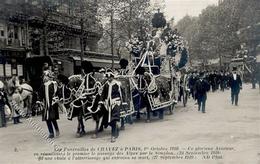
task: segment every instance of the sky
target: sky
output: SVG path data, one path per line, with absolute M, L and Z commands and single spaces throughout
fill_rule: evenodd
M 165 6 L 164 13 L 167 19 L 167 20 L 172 18 L 173 16 L 175 20 L 175 23 L 185 16 L 187 15 L 194 16 L 198 16 L 201 12 L 204 9 L 209 5 L 217 4 L 218 2 L 218 0 L 164 0 L 165 2 Z M 153 0 L 158 2 L 161 0 Z

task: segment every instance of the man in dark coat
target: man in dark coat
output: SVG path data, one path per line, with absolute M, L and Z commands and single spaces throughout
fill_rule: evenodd
M 202 110 L 202 113 L 205 113 L 205 106 L 207 98 L 207 93 L 210 89 L 210 85 L 209 84 L 204 78 L 204 74 L 202 71 L 199 76 L 199 79 L 196 81 L 195 86 L 195 93 L 198 103 L 198 111 Z
M 56 101 L 55 103 L 53 98 L 54 98 L 56 94 L 57 88 L 57 84 L 55 81 L 51 81 L 51 80 L 44 83 L 44 92 L 43 90 L 44 96 L 45 106 L 42 117 L 43 121 L 46 121 L 49 132 L 49 138 L 54 138 L 54 133 L 53 126 L 56 132 L 56 136 L 59 136 L 60 132 L 59 133 L 59 128 L 57 122 L 57 121 L 59 118 L 58 104 Z
M 81 137 L 86 134 L 83 119 L 87 120 L 91 118 L 92 118 L 92 114 L 88 109 L 88 107 L 92 105 L 92 103 L 86 103 L 83 107 L 83 103 L 87 101 L 90 102 L 92 102 L 94 94 L 95 96 L 97 92 L 95 85 L 96 81 L 96 80 L 93 76 L 94 68 L 91 62 L 87 61 L 83 61 L 82 63 L 81 74 L 81 78 L 80 82 L 77 87 L 77 92 L 75 93 L 75 97 L 77 100 L 78 101 L 74 101 L 74 105 L 78 106 L 80 107 L 76 107 L 74 111 L 73 109 L 72 117 L 77 117 L 78 121 L 78 126 L 76 135 L 77 137 Z
M 135 103 L 137 112 L 136 114 L 136 119 L 140 120 L 140 112 L 141 108 L 142 108 L 146 107 L 147 111 L 150 111 L 150 106 L 149 102 L 147 98 L 147 91 L 146 93 L 147 87 L 147 83 L 144 75 L 145 71 L 145 68 L 143 67 L 139 67 L 138 69 L 137 67 L 136 74 L 138 75 L 137 84 L 138 91 L 138 96 L 133 96 L 135 97 L 139 97 L 136 99 L 138 99 L 136 103 L 134 100 L 134 105 Z M 149 112 L 147 112 L 147 117 L 150 117 Z M 135 101 L 135 98 L 134 99 Z
M 220 87 L 221 91 L 224 91 L 225 87 L 225 73 L 224 75 L 223 71 L 221 71 L 220 76 Z
M 242 90 L 242 81 L 240 77 L 241 76 L 237 74 L 237 69 L 238 68 L 234 67 L 232 73 L 232 74 L 230 78 L 229 83 L 231 90 L 231 100 L 233 106 L 234 102 L 235 102 L 236 107 L 238 104 L 238 99 L 240 91 L 241 88 Z
M 8 100 L 7 95 L 4 91 L 4 84 L 1 80 L 0 83 L 0 127 L 6 127 L 6 122 L 5 109 L 5 105 L 7 105 L 8 104 L 10 106 L 8 103 Z
M 122 97 L 124 97 L 127 99 L 122 103 L 124 108 L 122 109 L 128 109 L 130 106 L 129 102 L 131 101 L 130 97 L 129 96 L 131 93 L 130 86 L 130 82 L 128 78 L 124 78 L 125 74 L 126 76 L 128 72 L 129 71 L 127 67 L 128 65 L 128 60 L 124 59 L 121 59 L 119 65 L 120 63 L 120 67 L 118 79 L 122 84 L 122 90 L 123 90 L 122 94 L 126 95 Z M 128 115 L 124 117 L 121 117 L 121 125 L 120 130 L 124 130 L 125 128 L 125 122 L 131 124 L 133 123 L 132 116 L 130 115 Z M 127 112 L 127 110 L 124 110 L 124 112 Z
M 119 136 L 119 129 L 117 123 L 118 122 L 120 121 L 120 110 L 122 106 L 122 94 L 121 85 L 119 81 L 114 80 L 114 75 L 112 71 L 111 70 L 107 70 L 106 76 L 108 79 L 103 88 L 103 90 L 101 96 L 100 103 L 98 108 L 101 108 L 102 103 L 108 111 L 108 115 L 107 118 L 103 118 L 103 119 L 107 119 L 107 123 L 111 126 L 112 130 L 111 131 L 111 142 L 115 142 L 117 137 Z
M 195 100 L 195 97 L 194 92 L 195 94 L 194 90 L 195 84 L 197 80 L 197 78 L 195 74 L 197 73 L 193 72 L 189 79 L 188 86 L 189 84 L 190 94 L 191 94 L 193 99 Z

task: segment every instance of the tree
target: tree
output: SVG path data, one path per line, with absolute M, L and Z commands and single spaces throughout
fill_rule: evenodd
M 189 44 L 189 50 L 192 55 L 190 56 L 196 58 L 205 59 L 220 58 L 220 64 L 222 67 L 222 58 L 229 57 L 233 57 L 236 55 L 236 51 L 240 49 L 240 45 L 244 42 L 248 43 L 250 45 L 259 44 L 254 38 L 257 34 L 257 30 L 256 26 L 250 26 L 256 24 L 260 21 L 259 14 L 260 16 L 259 10 L 260 2 L 257 0 L 225 0 L 217 6 L 210 6 L 203 10 L 199 17 L 194 19 L 194 18 L 187 16 L 178 22 L 177 27 L 179 32 L 188 40 Z M 247 30 L 243 30 L 248 27 L 254 27 Z M 248 31 L 246 32 L 238 35 L 238 33 L 242 33 L 242 31 Z
M 141 36 L 144 28 L 149 28 L 151 21 L 151 8 L 149 8 L 150 2 L 150 0 L 127 0 L 125 1 L 124 2 L 122 9 L 121 7 L 120 18 L 119 27 L 121 27 L 122 31 L 126 33 L 127 34 L 127 38 L 130 39 L 132 38 L 132 35 L 137 35 Z
M 86 44 L 87 44 L 86 40 L 88 36 L 88 31 L 94 31 L 94 29 L 99 30 L 101 29 L 98 26 L 99 21 L 98 20 L 97 10 L 98 8 L 98 4 L 97 0 L 74 0 L 74 1 L 71 0 L 71 4 L 73 2 L 73 12 L 75 16 L 75 19 L 79 22 L 80 30 L 80 43 L 81 51 L 80 55 L 81 63 L 82 65 Z
M 42 20 L 42 25 L 43 25 L 41 33 L 42 34 L 41 41 L 42 39 L 43 51 L 44 55 L 47 56 L 49 55 L 48 35 L 48 34 L 50 30 L 48 26 L 48 24 L 50 17 L 55 10 L 56 12 L 56 10 L 58 6 L 56 2 L 52 0 L 40 0 L 39 3 L 38 7 L 39 7 L 40 19 Z
M 188 43 L 187 48 L 188 46 L 190 57 L 189 55 L 190 60 L 198 58 L 202 58 L 202 52 L 200 48 L 199 36 L 200 34 L 199 30 L 199 26 L 198 17 L 192 17 L 187 15 L 182 19 L 180 20 L 176 26 L 176 29 L 177 27 L 179 33 L 183 36 Z
M 110 52 L 112 55 L 112 68 L 114 65 L 114 57 L 116 51 L 119 55 L 120 48 L 124 47 L 124 43 L 131 39 L 133 35 L 137 35 L 141 36 L 144 35 L 144 29 L 150 26 L 150 18 L 151 16 L 149 6 L 149 0 L 107 0 L 109 1 L 103 0 L 100 6 L 100 12 L 105 23 L 104 30 L 103 40 L 101 42 L 102 46 L 110 48 Z M 105 44 L 109 41 L 110 45 Z

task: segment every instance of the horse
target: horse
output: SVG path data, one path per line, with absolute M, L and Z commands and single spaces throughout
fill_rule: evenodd
M 91 118 L 96 122 L 95 132 L 92 138 L 96 138 L 98 134 L 99 130 L 99 122 L 106 112 L 103 108 L 98 109 L 98 103 L 100 99 L 100 93 L 101 83 L 95 80 L 95 79 L 91 74 L 87 74 L 88 77 L 86 77 L 82 78 L 81 75 L 73 75 L 68 78 L 68 83 L 64 84 L 66 89 L 63 89 L 62 95 L 65 95 L 62 97 L 65 97 L 66 101 L 64 101 L 65 106 L 68 110 L 67 111 L 67 117 L 70 121 L 71 120 L 75 117 L 79 118 L 78 119 L 77 134 L 76 132 L 77 137 L 81 137 L 82 136 L 86 133 L 84 128 L 83 117 L 86 121 Z M 94 85 L 90 88 L 85 88 L 85 79 L 90 79 L 90 76 L 94 81 Z M 69 91 L 69 94 L 65 94 L 68 93 Z
M 155 116 L 156 111 L 159 111 L 160 113 L 159 117 L 162 118 L 163 118 L 163 108 L 165 107 L 154 109 L 156 108 L 155 105 L 159 103 L 160 103 L 159 96 L 160 95 L 166 96 L 165 95 L 167 94 L 163 93 L 162 94 L 163 87 L 162 85 L 158 85 L 158 83 L 156 80 L 155 76 L 151 73 L 149 73 L 145 72 L 144 75 L 139 75 L 137 82 L 133 79 L 131 80 L 132 84 L 135 89 L 132 93 L 133 95 L 133 100 L 135 105 L 135 109 L 137 113 L 136 119 L 140 119 L 140 113 L 141 113 L 140 109 L 142 108 L 146 108 L 146 116 L 147 114 L 146 122 L 150 122 L 150 114 L 152 111 Z
M 28 83 L 24 83 L 20 84 L 20 82 L 17 76 L 13 76 L 12 78 L 7 81 L 7 90 L 6 88 L 9 97 L 11 97 L 14 93 L 16 88 L 20 89 L 19 90 L 20 96 L 21 96 L 24 103 L 24 106 L 27 116 L 31 116 L 32 112 L 32 105 L 33 93 L 33 89 Z

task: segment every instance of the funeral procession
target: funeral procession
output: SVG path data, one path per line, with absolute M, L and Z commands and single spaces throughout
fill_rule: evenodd
M 125 163 L 228 164 L 260 164 L 260 0 L 82 0 L 0 0 L 0 164 L 75 163 Z

